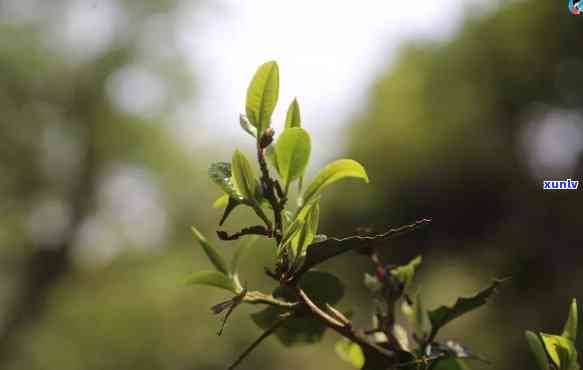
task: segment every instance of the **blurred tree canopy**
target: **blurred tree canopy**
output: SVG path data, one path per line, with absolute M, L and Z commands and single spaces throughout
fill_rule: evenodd
M 187 230 L 196 213 L 209 204 L 204 160 L 194 159 L 178 141 L 168 122 L 169 113 L 193 94 L 194 77 L 186 69 L 177 53 L 161 53 L 160 48 L 173 48 L 169 37 L 163 45 L 155 43 L 170 31 L 171 13 L 180 10 L 174 1 L 26 1 L 3 4 L 0 26 L 0 137 L 0 249 L 1 273 L 0 367 L 36 369 L 177 368 L 194 363 L 191 343 L 169 329 L 183 324 L 196 302 L 177 288 L 177 277 L 190 270 L 192 250 L 176 249 L 181 245 L 192 246 Z M 66 26 L 79 21 L 84 34 L 71 34 Z M 212 336 L 212 322 L 207 325 Z M 159 97 L 151 93 L 160 90 Z
M 396 256 L 422 251 L 445 255 L 441 274 L 430 275 L 429 280 L 440 280 L 448 266 L 461 258 L 468 267 L 467 273 L 482 277 L 492 274 L 513 276 L 512 288 L 491 306 L 500 310 L 495 322 L 490 320 L 491 329 L 503 337 L 500 341 L 476 348 L 506 347 L 507 363 L 495 364 L 496 368 L 531 368 L 521 336 L 526 325 L 561 325 L 553 319 L 563 311 L 556 304 L 583 293 L 577 281 L 583 279 L 582 261 L 583 197 L 576 192 L 551 193 L 542 191 L 542 179 L 580 179 L 583 174 L 583 49 L 579 46 L 583 37 L 583 24 L 579 18 L 570 16 L 565 6 L 556 2 L 527 3 L 516 1 L 490 14 L 469 17 L 457 35 L 448 42 L 415 42 L 403 48 L 399 56 L 374 85 L 368 103 L 347 133 L 351 140 L 349 155 L 366 165 L 372 184 L 367 188 L 355 187 L 350 198 L 359 199 L 358 205 L 334 201 L 327 227 L 342 232 L 356 225 L 394 225 L 429 216 L 434 221 L 426 241 L 394 252 Z M 427 257 L 426 265 L 434 263 Z

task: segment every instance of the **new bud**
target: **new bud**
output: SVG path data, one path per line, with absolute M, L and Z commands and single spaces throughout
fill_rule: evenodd
M 270 145 L 273 141 L 274 135 L 275 135 L 275 131 L 273 128 L 269 127 L 264 132 L 259 141 L 260 147 L 263 149 Z

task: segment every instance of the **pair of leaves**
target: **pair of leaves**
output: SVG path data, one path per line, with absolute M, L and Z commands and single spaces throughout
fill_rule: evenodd
M 329 273 L 318 271 L 310 271 L 299 281 L 299 285 L 307 295 L 311 297 L 317 306 L 324 306 L 325 304 L 334 305 L 340 301 L 344 294 L 344 287 L 337 277 Z M 326 329 L 326 326 L 310 315 L 294 317 L 286 321 L 275 333 L 280 342 L 286 346 L 290 346 L 315 343 L 321 340 Z M 252 320 L 262 329 L 266 330 L 271 327 L 278 321 L 282 314 L 288 312 L 283 308 L 270 306 L 262 310 L 251 315 Z M 273 291 L 273 296 L 288 301 L 292 302 L 296 300 L 294 293 L 287 288 L 279 287 Z
M 251 247 L 257 239 L 256 237 L 249 238 L 247 242 L 238 248 L 233 257 L 229 266 L 226 261 L 197 229 L 193 225 L 192 229 L 193 235 L 200 245 L 215 269 L 216 270 L 208 270 L 198 271 L 188 276 L 185 282 L 188 285 L 204 285 L 211 286 L 227 290 L 234 293 L 240 293 L 243 289 L 238 278 L 238 269 L 242 255 Z
M 561 370 L 579 370 L 578 355 L 574 344 L 576 340 L 578 327 L 578 316 L 576 300 L 573 299 L 570 308 L 568 317 L 561 335 L 554 335 L 542 333 L 537 334 L 531 331 L 526 331 L 525 335 L 530 348 L 540 369 L 543 370 L 550 370 L 554 369 Z

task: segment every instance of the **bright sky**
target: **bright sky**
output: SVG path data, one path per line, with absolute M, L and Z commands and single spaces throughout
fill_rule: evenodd
M 196 121 L 214 132 L 220 131 L 236 140 L 243 137 L 236 128 L 238 124 L 238 112 L 244 112 L 246 88 L 256 68 L 267 60 L 277 60 L 280 67 L 280 98 L 273 120 L 275 128 L 281 127 L 287 107 L 295 95 L 299 99 L 304 125 L 313 135 L 313 139 L 324 144 L 315 148 L 315 155 L 323 159 L 321 155 L 335 156 L 340 149 L 335 129 L 342 127 L 360 107 L 374 78 L 393 59 L 395 49 L 408 39 L 419 38 L 441 39 L 450 35 L 459 27 L 464 13 L 472 13 L 486 0 L 444 0 L 423 2 L 413 6 L 410 2 L 389 0 L 360 2 L 297 0 L 291 2 L 222 0 L 184 14 L 181 22 L 188 26 L 182 27 L 183 32 L 179 37 L 179 45 L 189 55 L 203 88 L 197 96 Z

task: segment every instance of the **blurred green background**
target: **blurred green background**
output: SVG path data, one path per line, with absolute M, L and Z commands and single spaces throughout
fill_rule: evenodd
M 237 309 L 221 338 L 215 336 L 219 323 L 208 307 L 228 297 L 222 292 L 202 287 L 183 287 L 180 282 L 188 273 L 209 265 L 188 232 L 193 223 L 229 255 L 234 248 L 213 238 L 220 212 L 210 207 L 219 192 L 207 181 L 206 170 L 211 161 L 228 159 L 234 143 L 251 153 L 252 144 L 238 128 L 237 111 L 230 112 L 232 129 L 205 124 L 202 118 L 190 115 L 187 129 L 177 118 L 205 92 L 206 65 L 192 65 L 174 36 L 178 22 L 189 23 L 192 32 L 222 21 L 223 4 L 172 0 L 2 1 L 0 7 L 0 369 L 225 369 L 260 332 L 247 317 L 254 308 Z M 371 185 L 348 182 L 334 187 L 323 199 L 321 232 L 345 237 L 362 225 L 378 231 L 422 218 L 432 218 L 431 227 L 387 245 L 386 258 L 399 264 L 422 252 L 425 261 L 418 280 L 428 306 L 447 304 L 488 284 L 491 277 L 513 277 L 491 304 L 452 324 L 440 337 L 460 340 L 494 363 L 488 369 L 527 369 L 533 366 L 523 336 L 525 328 L 557 333 L 565 320 L 570 297 L 583 298 L 583 224 L 581 191 L 543 192 L 542 179 L 583 179 L 583 18 L 570 17 L 563 2 L 511 1 L 489 6 L 487 10 L 467 13 L 454 31 L 442 38 L 406 38 L 388 59 L 379 59 L 369 87 L 342 126 L 325 129 L 334 117 L 325 116 L 322 123 L 303 120 L 316 146 L 323 139 L 315 165 L 337 154 L 358 160 L 368 169 Z M 242 365 L 240 369 L 350 369 L 332 353 L 336 335 L 329 332 L 321 345 L 286 349 L 271 338 Z M 362 256 L 346 255 L 324 267 L 339 274 L 349 289 L 345 302 L 359 307 L 355 320 L 365 324 L 371 312 L 361 274 L 370 267 Z M 270 244 L 258 244 L 247 257 L 242 275 L 252 288 L 270 289 L 272 285 L 262 274 L 263 266 L 270 266 Z M 226 227 L 234 230 L 252 215 L 239 209 Z M 206 23 L 184 15 L 206 8 Z M 205 48 L 192 42 L 188 52 L 205 57 Z M 224 58 L 238 60 L 225 49 Z M 352 40 L 342 46 L 350 53 Z M 279 111 L 288 104 L 280 100 Z

